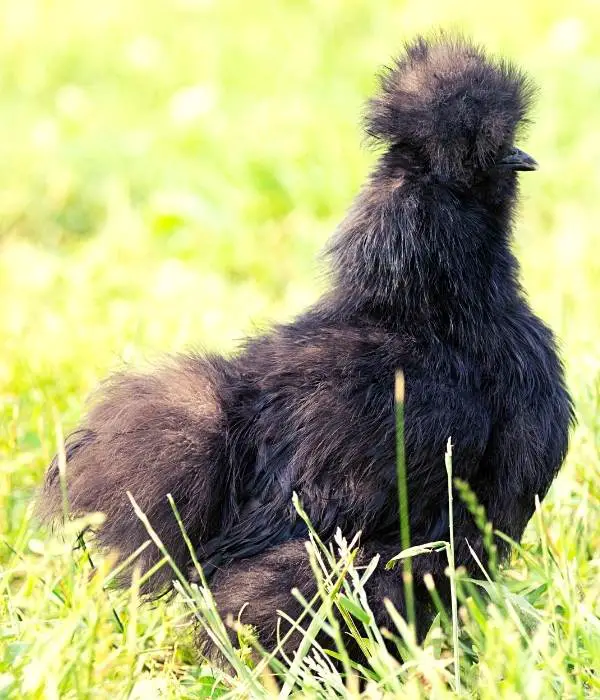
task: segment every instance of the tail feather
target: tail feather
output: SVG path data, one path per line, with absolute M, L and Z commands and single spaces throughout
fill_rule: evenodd
M 127 495 L 130 491 L 179 567 L 185 567 L 189 554 L 167 497 L 171 492 L 190 538 L 196 542 L 208 539 L 219 530 L 225 499 L 227 470 L 225 416 L 220 400 L 220 386 L 224 377 L 223 359 L 191 355 L 178 357 L 154 373 L 118 373 L 102 386 L 83 425 L 69 436 L 65 444 L 67 494 L 71 515 L 101 511 L 107 519 L 96 535 L 100 546 L 116 551 L 122 560 L 132 553 L 149 537 L 145 527 L 136 516 Z M 62 498 L 57 457 L 49 468 L 37 510 L 44 520 L 54 520 L 62 514 Z M 160 559 L 160 551 L 153 545 L 142 554 L 142 568 L 147 569 Z M 149 584 L 153 590 L 160 589 L 173 578 L 166 566 Z

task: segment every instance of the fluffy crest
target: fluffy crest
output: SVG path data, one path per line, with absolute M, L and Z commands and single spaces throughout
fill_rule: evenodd
M 489 58 L 480 47 L 461 37 L 440 34 L 432 39 L 420 37 L 406 45 L 404 52 L 396 60 L 393 67 L 385 69 L 380 77 L 380 92 L 370 102 L 365 126 L 367 134 L 375 140 L 406 151 L 422 165 L 443 179 L 464 179 L 474 171 L 487 168 L 512 144 L 518 125 L 524 121 L 535 91 L 527 76 L 507 60 Z

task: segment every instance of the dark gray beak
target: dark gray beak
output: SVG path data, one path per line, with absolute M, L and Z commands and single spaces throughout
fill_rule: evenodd
M 523 151 L 515 147 L 513 147 L 497 164 L 499 168 L 520 171 L 533 171 L 538 169 L 538 162 L 529 155 Z

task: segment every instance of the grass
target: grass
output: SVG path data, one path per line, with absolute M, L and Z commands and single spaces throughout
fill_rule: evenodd
M 594 1 L 506 1 L 496 7 L 473 1 L 348 2 L 197 0 L 84 3 L 71 0 L 2 2 L 0 54 L 3 64 L 0 181 L 0 698 L 279 696 L 455 697 L 458 670 L 462 696 L 485 698 L 599 697 L 600 691 L 600 361 L 599 356 L 600 258 L 594 253 L 600 210 L 598 71 L 600 67 L 600 10 Z M 42 531 L 31 517 L 31 499 L 62 434 L 78 421 L 86 393 L 112 368 L 194 345 L 229 350 L 238 338 L 272 318 L 286 319 L 316 297 L 322 284 L 314 255 L 349 204 L 373 157 L 361 148 L 358 114 L 373 85 L 373 69 L 387 60 L 405 37 L 435 25 L 458 27 L 522 63 L 543 87 L 526 147 L 541 163 L 540 173 L 522 176 L 523 198 L 515 244 L 533 306 L 559 333 L 579 416 L 568 461 L 497 584 L 457 581 L 460 668 L 455 669 L 451 620 L 445 618 L 424 647 L 416 647 L 402 619 L 395 630 L 380 631 L 372 623 L 363 589 L 364 571 L 354 567 L 352 547 L 340 537 L 333 555 L 314 538 L 311 558 L 321 593 L 307 614 L 309 643 L 318 623 L 326 626 L 345 665 L 334 605 L 370 652 L 369 684 L 359 687 L 355 671 L 345 681 L 321 654 L 285 663 L 284 679 L 275 680 L 252 658 L 246 629 L 239 630 L 247 652 L 226 672 L 199 662 L 193 650 L 190 615 L 209 621 L 213 634 L 224 634 L 206 591 L 180 582 L 180 595 L 171 603 L 139 606 L 139 580 L 122 592 L 106 586 L 115 562 L 94 552 L 95 577 L 85 553 Z M 403 667 L 384 651 L 386 634 L 410 650 Z

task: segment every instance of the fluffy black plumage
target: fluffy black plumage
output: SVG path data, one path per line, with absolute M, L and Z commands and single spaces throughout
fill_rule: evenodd
M 183 570 L 189 558 L 165 495 L 172 492 L 222 611 L 236 613 L 248 602 L 242 620 L 256 624 L 265 645 L 274 641 L 275 609 L 298 613 L 289 589 L 296 584 L 309 596 L 313 585 L 303 544 L 307 534 L 290 501 L 296 490 L 316 528 L 326 540 L 338 526 L 347 536 L 362 530 L 362 561 L 381 553 L 381 564 L 368 583 L 372 607 L 380 624 L 389 624 L 382 601 L 386 596 L 403 609 L 401 575 L 382 566 L 399 549 L 393 387 L 395 370 L 402 368 L 406 379 L 405 429 L 412 544 L 449 537 L 444 454 L 447 437 L 453 437 L 455 474 L 469 482 L 496 528 L 518 541 L 533 511 L 535 494 L 543 497 L 565 457 L 573 412 L 551 331 L 531 311 L 518 281 L 518 265 L 510 249 L 512 215 L 517 195 L 517 170 L 534 168 L 534 161 L 514 148 L 515 135 L 526 114 L 533 90 L 525 77 L 508 62 L 488 59 L 480 49 L 464 40 L 442 36 L 432 40 L 416 39 L 382 77 L 380 92 L 370 103 L 365 130 L 385 148 L 371 175 L 326 251 L 331 265 L 331 289 L 299 318 L 248 340 L 234 357 L 188 355 L 175 357 L 154 373 L 121 373 L 103 385 L 84 423 L 67 441 L 69 499 L 74 513 L 102 510 L 108 517 L 98 536 L 100 544 L 128 555 L 146 539 L 146 532 L 133 513 L 125 493 L 130 490 Z M 478 575 L 466 541 L 485 560 L 481 535 L 465 508 L 455 500 L 457 564 Z M 430 571 L 445 592 L 444 557 L 435 553 L 414 559 L 420 628 L 429 620 L 428 598 L 421 577 Z M 47 517 L 61 510 L 57 463 L 50 467 L 40 505 Z M 152 581 L 156 591 L 168 583 L 171 573 L 164 569 Z M 146 567 L 157 561 L 158 552 L 145 555 Z

